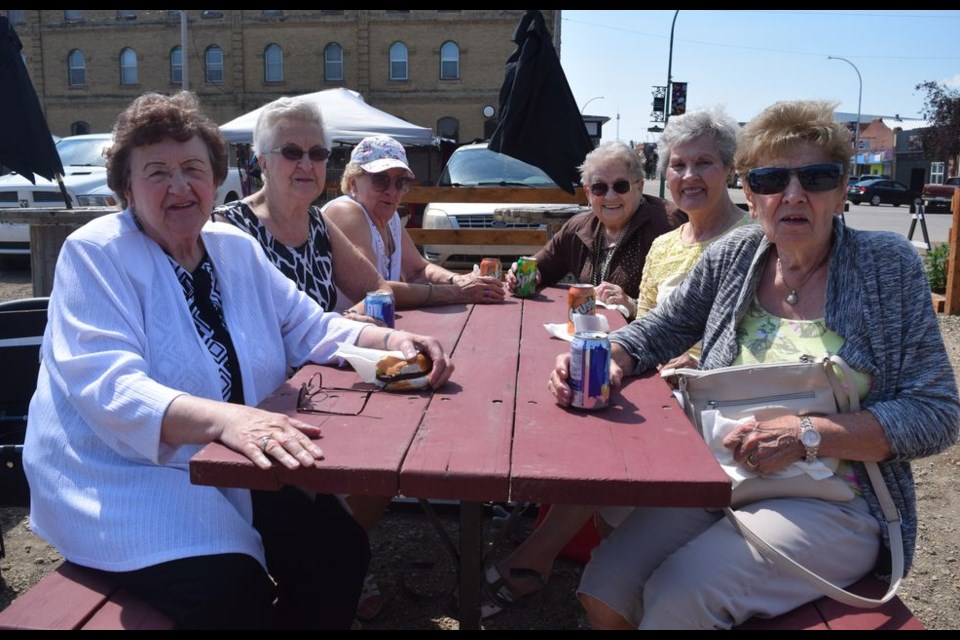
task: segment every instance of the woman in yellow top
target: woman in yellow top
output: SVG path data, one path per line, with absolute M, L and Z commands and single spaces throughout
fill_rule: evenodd
M 662 134 L 658 145 L 660 150 L 659 171 L 666 176 L 668 189 L 675 204 L 688 215 L 689 220 L 680 227 L 655 239 L 644 267 L 638 296 L 636 317 L 642 317 L 665 299 L 690 271 L 708 246 L 732 228 L 752 222 L 751 216 L 731 201 L 727 185 L 732 172 L 739 124 L 721 108 L 693 111 L 671 119 Z M 696 366 L 699 350 L 699 344 L 687 353 L 671 362 L 671 366 Z

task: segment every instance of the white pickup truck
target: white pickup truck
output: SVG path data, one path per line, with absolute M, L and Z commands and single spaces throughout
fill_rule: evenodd
M 104 151 L 112 142 L 112 135 L 108 133 L 71 136 L 59 139 L 56 144 L 64 169 L 63 183 L 73 207 L 102 207 L 119 206 L 117 199 L 107 185 Z M 36 185 L 23 176 L 12 173 L 0 177 L 0 208 L 65 207 L 64 198 L 57 183 L 35 175 Z M 0 222 L 0 255 L 29 255 L 29 225 Z M 217 191 L 215 206 L 240 198 L 243 194 L 239 171 L 231 166 L 224 184 Z

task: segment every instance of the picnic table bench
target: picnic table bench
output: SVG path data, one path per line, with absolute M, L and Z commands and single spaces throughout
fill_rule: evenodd
M 94 630 L 162 630 L 175 628 L 172 620 L 129 592 L 121 588 L 105 573 L 88 569 L 69 562 L 65 562 L 0 612 L 0 630 L 69 630 L 73 629 Z

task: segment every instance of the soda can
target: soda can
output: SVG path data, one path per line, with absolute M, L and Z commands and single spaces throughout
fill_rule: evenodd
M 366 315 L 382 321 L 390 328 L 394 328 L 395 324 L 394 312 L 395 306 L 394 298 L 391 291 L 380 290 L 366 293 L 364 304 L 364 311 Z
M 571 390 L 571 406 L 582 409 L 591 410 L 601 409 L 608 406 L 610 393 L 610 344 L 606 334 L 602 332 L 579 332 L 574 335 L 571 345 L 571 357 L 568 383 Z
M 516 271 L 517 283 L 514 293 L 517 297 L 526 298 L 532 297 L 535 293 L 536 289 L 536 283 L 537 261 L 534 257 L 525 256 L 518 258 Z
M 577 313 L 587 315 L 594 315 L 596 311 L 595 289 L 593 285 L 587 284 L 571 284 L 568 290 L 568 321 L 567 326 L 568 334 L 573 335 L 575 332 L 575 328 L 573 314 Z
M 494 257 L 486 257 L 481 260 L 479 274 L 482 276 L 486 276 L 493 277 L 499 280 L 502 276 L 502 268 L 501 259 Z

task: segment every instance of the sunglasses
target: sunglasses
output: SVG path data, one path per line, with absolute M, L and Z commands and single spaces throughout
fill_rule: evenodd
M 305 151 L 296 145 L 290 144 L 277 149 L 270 150 L 273 153 L 279 153 L 287 160 L 295 162 L 299 162 L 304 154 L 306 153 L 311 161 L 319 163 L 327 160 L 331 153 L 329 149 L 318 146 L 311 147 L 309 150 Z
M 755 194 L 766 195 L 778 194 L 785 191 L 790 181 L 791 175 L 796 175 L 802 188 L 809 192 L 821 192 L 833 190 L 839 186 L 843 171 L 843 166 L 838 163 L 819 163 L 796 168 L 766 167 L 751 169 L 747 175 L 747 181 L 750 188 Z
M 368 173 L 373 187 L 376 191 L 381 192 L 387 191 L 391 185 L 391 178 L 389 174 L 383 173 Z M 392 181 L 394 188 L 401 193 L 406 193 L 411 187 L 414 181 L 411 177 L 401 176 Z
M 618 180 L 611 185 L 601 182 L 591 184 L 589 188 L 592 194 L 599 197 L 605 196 L 611 187 L 616 194 L 625 194 L 631 190 L 633 182 L 625 180 Z
M 308 381 L 301 384 L 298 395 L 296 410 L 301 413 L 316 414 L 326 414 L 352 416 L 361 414 L 372 391 L 345 389 L 329 389 L 324 392 L 323 387 L 322 373 L 316 372 Z M 345 409 L 337 409 L 338 402 L 344 407 L 350 407 Z

